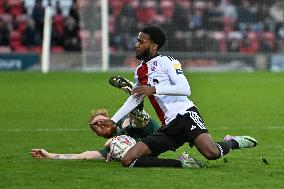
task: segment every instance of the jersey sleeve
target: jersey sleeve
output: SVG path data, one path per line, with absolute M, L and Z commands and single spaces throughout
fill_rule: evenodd
M 107 146 L 97 151 L 106 159 L 107 157 L 107 155 L 110 151 L 110 146 Z
M 121 119 L 124 117 L 140 104 L 143 100 L 144 98 L 143 94 L 142 96 L 135 96 L 131 95 L 126 101 L 123 105 L 115 114 L 111 119 L 112 120 L 116 123 Z M 135 72 L 134 79 L 134 84 L 133 88 L 134 88 L 141 85 L 138 79 L 138 75 L 137 74 L 138 66 Z
M 164 66 L 164 70 L 168 75 L 172 83 L 172 85 L 165 86 L 161 85 L 154 86 L 156 87 L 156 94 L 161 95 L 171 95 L 186 96 L 190 96 L 191 92 L 189 84 L 186 78 L 183 73 L 181 66 L 181 65 L 178 60 L 174 60 L 166 63 L 162 63 Z
M 135 72 L 134 79 L 134 84 L 133 88 L 140 86 L 141 86 L 140 82 L 139 82 L 137 73 L 138 67 Z
M 111 119 L 112 120 L 116 123 L 125 116 L 129 113 L 135 108 L 142 102 L 144 97 L 143 95 L 139 96 L 135 96 L 131 95 L 126 101 L 123 105 L 115 114 Z

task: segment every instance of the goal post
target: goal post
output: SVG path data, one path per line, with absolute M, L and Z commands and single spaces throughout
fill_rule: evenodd
M 50 64 L 50 54 L 51 36 L 51 29 L 52 25 L 51 12 L 51 8 L 48 4 L 45 8 L 44 23 L 43 39 L 42 48 L 41 68 L 42 73 L 46 73 L 45 74 L 49 72 Z
M 102 69 L 103 71 L 107 71 L 109 68 L 109 46 L 108 23 L 108 0 L 101 0 L 102 14 Z
M 93 0 L 91 1 L 79 1 L 80 5 L 80 24 L 81 30 L 80 34 L 82 42 L 82 54 L 83 70 L 91 70 L 107 71 L 109 68 L 109 34 L 108 29 L 109 31 L 108 22 L 108 0 Z

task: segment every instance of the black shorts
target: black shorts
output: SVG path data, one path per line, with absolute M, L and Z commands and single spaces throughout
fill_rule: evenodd
M 167 125 L 158 129 L 156 133 L 150 135 L 143 139 L 142 140 L 149 148 L 151 151 L 153 156 L 158 156 L 162 153 L 170 150 L 174 151 L 185 143 L 188 142 L 192 148 L 194 141 L 196 137 L 203 133 L 209 133 L 205 126 L 204 122 L 196 107 L 192 107 L 187 110 L 188 112 L 183 115 L 178 114 L 174 120 L 173 120 Z

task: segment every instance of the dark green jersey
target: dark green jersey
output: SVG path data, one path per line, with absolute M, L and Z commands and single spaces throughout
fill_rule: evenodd
M 125 119 L 126 118 L 124 118 L 115 125 L 117 125 L 117 129 L 115 135 L 115 136 L 122 135 L 127 135 L 133 138 L 137 141 L 139 141 L 149 135 L 153 133 L 158 129 L 160 128 L 160 127 L 156 121 L 154 119 L 150 118 L 148 123 L 145 127 L 139 128 L 134 128 L 130 125 L 127 126 L 121 129 L 121 125 Z M 106 155 L 110 152 L 110 148 L 108 147 L 106 147 L 98 151 L 102 154 L 102 156 L 106 158 Z

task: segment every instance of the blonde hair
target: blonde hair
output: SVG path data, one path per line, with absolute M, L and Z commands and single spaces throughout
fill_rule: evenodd
M 99 115 L 103 115 L 109 117 L 108 110 L 104 108 L 100 109 L 94 110 L 91 110 L 91 116 L 93 117 Z

